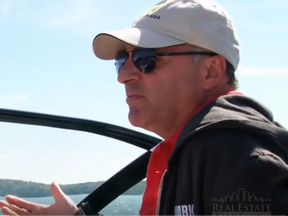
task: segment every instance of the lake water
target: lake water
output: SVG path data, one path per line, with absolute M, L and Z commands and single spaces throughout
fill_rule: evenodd
M 142 200 L 142 196 L 137 196 L 123 195 L 114 200 L 114 201 L 104 208 L 101 212 L 105 215 L 139 215 L 139 211 L 141 204 Z M 46 197 L 42 198 L 27 198 L 27 200 L 38 203 L 45 204 L 51 204 L 54 202 L 53 197 Z M 88 195 L 74 195 L 69 197 L 77 204 L 85 197 Z M 4 200 L 6 198 L 4 197 L 0 197 L 0 200 Z M 0 210 L 0 215 L 3 215 L 1 211 Z

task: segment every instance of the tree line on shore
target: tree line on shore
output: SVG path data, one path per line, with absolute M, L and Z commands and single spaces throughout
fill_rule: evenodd
M 14 195 L 16 196 L 29 198 L 36 197 L 44 197 L 51 196 L 50 188 L 50 184 L 36 183 L 36 182 L 17 180 L 4 179 L 0 179 L 0 196 Z M 96 182 L 92 182 L 80 183 L 72 184 L 60 185 L 62 190 L 68 195 L 72 195 L 89 194 L 103 183 L 105 181 L 98 181 Z M 142 195 L 145 189 L 146 181 L 142 181 L 137 184 L 124 193 L 123 195 Z

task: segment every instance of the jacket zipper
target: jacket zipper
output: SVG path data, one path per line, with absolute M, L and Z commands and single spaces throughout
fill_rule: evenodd
M 163 183 L 163 179 L 165 174 L 167 170 L 168 169 L 166 169 L 163 174 L 162 174 L 160 183 L 159 188 L 157 202 L 156 211 L 156 215 L 159 215 L 160 207 L 161 198 Z

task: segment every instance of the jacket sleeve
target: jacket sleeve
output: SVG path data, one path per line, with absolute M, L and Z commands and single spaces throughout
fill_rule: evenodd
M 255 136 L 243 131 L 229 130 L 218 130 L 213 131 L 208 131 L 198 135 L 186 147 L 191 149 L 185 152 L 190 152 L 190 163 L 195 163 L 195 158 L 202 162 L 197 167 L 201 167 L 201 171 L 197 173 L 192 173 L 193 176 L 200 175 L 198 180 L 202 181 L 201 205 L 198 205 L 200 212 L 206 215 L 226 215 L 237 214 L 254 215 L 259 214 L 284 215 L 288 215 L 288 166 L 278 155 L 282 154 L 273 145 L 266 140 Z M 191 158 L 191 151 L 193 152 Z

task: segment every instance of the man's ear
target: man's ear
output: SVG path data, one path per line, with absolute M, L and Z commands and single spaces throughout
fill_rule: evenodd
M 206 74 L 204 84 L 204 88 L 207 90 L 213 88 L 218 85 L 223 84 L 226 82 L 226 73 L 225 75 L 226 68 L 226 61 L 224 57 L 218 55 L 206 59 L 205 64 L 206 70 Z

